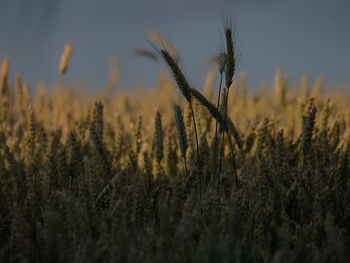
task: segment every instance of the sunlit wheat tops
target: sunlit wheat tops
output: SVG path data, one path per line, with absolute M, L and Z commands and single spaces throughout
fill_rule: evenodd
M 68 43 L 68 44 L 65 45 L 64 51 L 61 57 L 61 59 L 59 67 L 59 73 L 61 76 L 64 75 L 67 70 L 68 66 L 72 51 L 72 45 Z
M 9 63 L 8 59 L 4 59 L 1 66 L 0 79 L 1 77 L 0 82 L 0 88 L 2 88 L 5 84 L 5 83 L 7 80 L 9 69 Z
M 4 59 L 1 66 L 1 78 L 7 77 L 8 75 L 9 67 L 9 63 L 8 59 Z

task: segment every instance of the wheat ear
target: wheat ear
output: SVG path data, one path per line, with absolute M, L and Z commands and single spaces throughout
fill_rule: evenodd
M 60 63 L 59 68 L 59 73 L 62 77 L 64 75 L 67 70 L 68 66 L 72 51 L 72 45 L 70 44 L 66 44 L 65 47 L 64 52 L 62 54 Z
M 226 59 L 225 76 L 227 92 L 227 98 L 228 96 L 229 90 L 232 83 L 232 80 L 235 72 L 236 64 L 233 42 L 232 29 L 228 25 L 225 30 L 226 48 Z M 220 157 L 219 166 L 218 179 L 219 181 L 222 166 L 222 162 L 224 150 L 224 144 L 225 134 L 223 130 L 222 132 L 221 150 Z M 226 123 L 227 113 L 227 109 L 228 101 L 227 101 L 224 106 L 225 111 L 224 115 L 224 119 Z M 232 156 L 234 154 L 231 146 L 231 152 Z M 233 158 L 234 160 L 234 155 Z
M 185 165 L 185 172 L 187 176 L 187 167 L 186 154 L 188 146 L 188 141 L 185 127 L 183 118 L 183 114 L 181 108 L 178 106 L 180 105 L 175 104 L 174 107 L 174 115 L 176 124 L 177 134 L 178 132 L 178 137 L 181 153 L 183 157 Z

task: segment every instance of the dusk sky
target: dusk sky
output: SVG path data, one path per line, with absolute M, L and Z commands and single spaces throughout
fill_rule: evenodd
M 159 73 L 162 69 L 166 69 L 164 63 L 158 65 L 145 58 L 134 56 L 131 51 L 135 48 L 151 48 L 147 42 L 147 29 L 152 28 L 174 44 L 180 56 L 185 74 L 191 82 L 198 86 L 203 83 L 210 66 L 205 63 L 206 59 L 218 52 L 222 43 L 223 16 L 228 13 L 232 14 L 237 22 L 236 43 L 241 56 L 238 71 L 247 71 L 248 85 L 255 90 L 260 81 L 271 83 L 276 65 L 281 65 L 284 72 L 288 72 L 292 82 L 298 81 L 305 73 L 312 82 L 317 75 L 322 75 L 326 83 L 350 85 L 350 2 L 346 0 L 329 1 L 323 0 L 295 0 L 291 1 L 271 0 L 191 0 L 123 0 L 2 0 L 0 12 L 0 60 L 6 58 L 10 60 L 11 79 L 16 72 L 33 86 L 40 81 L 45 81 L 49 86 L 58 81 L 58 63 L 66 42 L 73 43 L 74 51 L 68 71 L 64 77 L 66 82 L 87 83 L 89 89 L 103 88 L 109 73 L 109 58 L 113 56 L 117 57 L 120 65 L 122 86 L 129 89 L 135 83 L 143 82 L 148 86 L 156 85 Z

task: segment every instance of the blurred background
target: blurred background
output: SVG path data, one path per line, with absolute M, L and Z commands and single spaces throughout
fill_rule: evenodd
M 236 19 L 236 42 L 240 57 L 238 70 L 247 72 L 248 87 L 255 91 L 261 81 L 272 82 L 276 66 L 281 65 L 283 71 L 289 74 L 291 83 L 297 83 L 305 73 L 311 82 L 319 75 L 323 76 L 325 83 L 330 86 L 341 85 L 346 88 L 350 82 L 350 2 L 346 0 L 329 1 L 323 0 L 296 0 L 292 1 L 270 0 L 175 0 L 132 0 L 128 1 L 114 0 L 2 0 L 0 11 L 0 60 L 6 58 L 10 59 L 10 76 L 19 73 L 23 79 L 33 85 L 43 81 L 50 87 L 59 81 L 58 66 L 65 43 L 71 43 L 74 49 L 70 64 L 63 81 L 74 83 L 84 83 L 89 90 L 101 89 L 105 86 L 109 73 L 109 62 L 111 57 L 116 57 L 119 61 L 121 80 L 118 89 L 131 89 L 137 86 L 151 87 L 156 85 L 160 71 L 165 69 L 164 63 L 155 63 L 146 58 L 134 56 L 131 51 L 135 48 L 151 49 L 147 41 L 147 29 L 153 29 L 172 42 L 180 55 L 184 71 L 189 80 L 198 87 L 202 85 L 210 66 L 204 61 L 219 52 L 222 45 L 222 31 L 224 18 L 229 12 Z

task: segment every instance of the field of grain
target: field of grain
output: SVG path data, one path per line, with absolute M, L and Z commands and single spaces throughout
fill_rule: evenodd
M 256 92 L 249 91 L 245 82 L 246 75 L 235 73 L 235 55 L 230 31 L 228 27 L 225 31 L 225 51 L 217 59 L 218 64 L 209 73 L 204 87 L 192 87 L 182 72 L 172 48 L 163 40 L 155 41 L 155 52 L 147 54 L 163 60 L 170 71 L 160 74 L 158 87 L 152 91 L 120 93 L 113 90 L 113 78 L 100 94 L 90 94 L 64 84 L 64 74 L 68 69 L 72 47 L 67 44 L 59 68 L 61 80 L 51 92 L 43 86 L 33 90 L 18 76 L 9 80 L 10 63 L 6 60 L 2 63 L 0 89 L 0 262 L 348 262 L 350 245 L 350 120 L 349 95 L 339 92 L 327 93 L 322 87 L 321 77 L 311 84 L 304 76 L 298 87 L 290 88 L 287 76 L 278 67 L 271 87 L 262 85 Z

